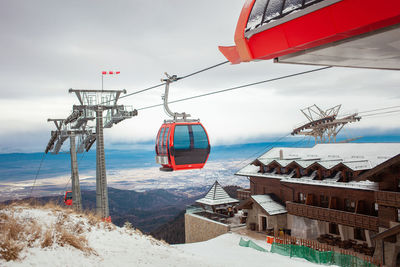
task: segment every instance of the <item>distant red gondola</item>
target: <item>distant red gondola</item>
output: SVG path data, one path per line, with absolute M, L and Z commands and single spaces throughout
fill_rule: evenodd
M 197 120 L 191 120 L 186 118 L 191 116 L 185 113 L 173 113 L 168 106 L 168 100 L 169 84 L 178 79 L 175 75 L 171 77 L 167 75 L 168 79 L 163 80 L 166 84 L 164 99 L 164 107 L 167 114 L 173 118 L 174 120 L 164 121 L 157 135 L 155 150 L 156 150 L 156 163 L 163 165 L 159 170 L 166 171 L 171 171 L 203 168 L 208 158 L 210 151 L 210 145 L 208 136 L 206 131 L 202 124 Z
M 73 202 L 72 191 L 66 191 L 65 194 L 64 199 L 64 203 L 68 206 L 72 205 Z

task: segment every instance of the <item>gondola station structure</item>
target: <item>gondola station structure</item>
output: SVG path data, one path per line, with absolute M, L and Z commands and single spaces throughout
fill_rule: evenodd
M 279 63 L 286 63 L 366 68 L 400 70 L 400 1 L 394 0 L 376 1 L 372 0 L 246 0 L 238 20 L 234 36 L 235 46 L 219 46 L 220 50 L 229 61 L 233 64 L 258 60 L 267 60 L 271 59 Z

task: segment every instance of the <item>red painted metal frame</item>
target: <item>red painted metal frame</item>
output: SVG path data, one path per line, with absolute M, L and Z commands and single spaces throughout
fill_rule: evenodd
M 165 168 L 170 168 L 174 170 L 200 169 L 203 168 L 206 163 L 208 159 L 209 155 L 207 155 L 207 158 L 204 163 L 194 164 L 177 165 L 175 162 L 175 157 L 169 154 L 170 148 L 174 146 L 174 136 L 175 126 L 178 125 L 201 125 L 205 132 L 207 137 L 208 142 L 209 140 L 208 134 L 207 132 L 203 125 L 199 122 L 177 122 L 173 123 L 165 123 L 161 126 L 159 131 L 157 135 L 156 144 L 156 154 L 162 156 L 168 156 L 168 161 L 170 162 L 166 165 L 162 165 L 164 169 Z M 167 144 L 164 144 L 164 137 L 162 140 L 162 147 L 166 148 L 166 153 L 163 153 L 159 151 L 162 149 L 158 146 L 161 130 L 163 128 L 169 128 L 169 135 L 168 137 L 169 145 L 167 148 Z M 165 135 L 165 131 L 164 129 L 164 133 Z
M 64 203 L 68 206 L 72 205 L 73 201 L 72 199 L 67 199 L 67 195 L 68 193 L 72 193 L 72 191 L 66 191 L 65 194 L 64 199 Z
M 239 18 L 235 33 L 235 42 L 236 46 L 226 47 L 219 47 L 220 50 L 229 61 L 233 64 L 260 59 L 266 60 L 319 46 L 370 32 L 400 23 L 400 0 L 387 0 L 383 1 L 373 0 L 344 0 L 314 11 L 271 28 L 255 34 L 248 39 L 244 35 L 245 30 L 250 13 L 256 0 L 247 0 L 245 3 Z

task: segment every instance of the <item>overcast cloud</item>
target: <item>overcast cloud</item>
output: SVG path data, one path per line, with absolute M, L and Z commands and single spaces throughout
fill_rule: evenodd
M 240 0 L 196 1 L 158 0 L 136 1 L 30 1 L 15 0 L 0 2 L 0 152 L 23 151 L 44 151 L 53 125 L 46 122 L 47 118 L 64 118 L 69 115 L 73 104 L 77 103 L 76 96 L 67 93 L 69 88 L 99 89 L 101 85 L 101 70 L 118 70 L 122 73 L 116 78 L 104 78 L 105 89 L 127 89 L 129 93 L 158 83 L 165 70 L 171 74 L 184 75 L 225 60 L 217 49 L 217 45 L 232 45 L 236 23 L 244 1 Z M 281 135 L 290 132 L 293 127 L 305 119 L 298 110 L 315 103 L 325 109 L 341 103 L 344 111 L 359 111 L 389 106 L 400 105 L 400 74 L 394 71 L 333 68 L 315 73 L 170 105 L 177 112 L 185 111 L 202 120 L 207 129 L 213 144 L 239 143 Z M 226 65 L 184 80 L 172 85 L 170 99 L 172 100 L 315 68 L 311 66 L 275 64 L 270 61 L 262 61 L 235 65 Z M 165 117 L 162 107 L 140 111 L 139 116 L 121 123 L 106 132 L 106 144 L 148 142 L 154 139 L 160 125 Z M 352 125 L 348 129 L 382 132 L 400 128 L 398 115 L 364 119 Z M 137 108 L 160 103 L 163 87 L 124 99 L 120 102 Z

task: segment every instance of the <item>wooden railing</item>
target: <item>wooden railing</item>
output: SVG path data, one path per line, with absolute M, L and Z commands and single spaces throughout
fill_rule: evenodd
M 298 203 L 290 202 L 286 202 L 286 208 L 289 214 L 308 218 L 318 220 L 325 221 L 348 226 L 361 228 L 376 231 L 378 231 L 378 218 L 376 217 L 365 215 L 348 212 L 337 210 L 307 205 Z
M 400 208 L 400 192 L 382 191 L 376 191 L 375 194 L 375 198 L 377 203 L 380 205 L 395 207 Z

